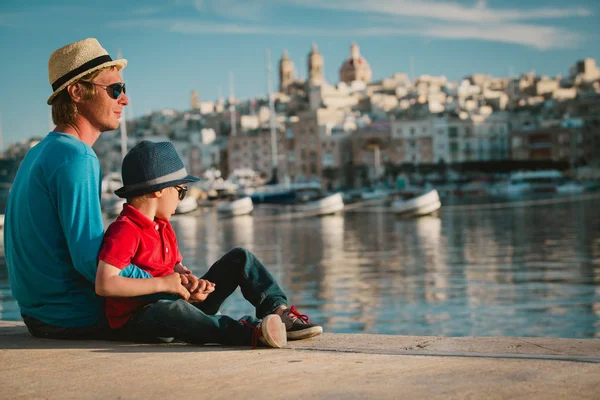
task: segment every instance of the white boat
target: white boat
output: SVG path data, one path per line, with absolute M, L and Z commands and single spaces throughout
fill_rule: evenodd
M 0 214 L 0 229 L 3 229 L 4 227 L 4 222 L 5 216 L 4 214 Z
M 514 179 L 509 179 L 508 181 L 497 183 L 493 185 L 486 190 L 489 195 L 494 196 L 508 196 L 510 197 L 517 196 L 529 193 L 533 191 L 532 185 L 528 182 L 520 180 Z
M 235 216 L 250 214 L 254 208 L 253 203 L 250 197 L 244 197 L 242 198 L 221 203 L 217 208 L 218 213 Z
M 556 187 L 556 192 L 559 194 L 579 194 L 584 192 L 586 188 L 582 185 L 576 182 L 570 181 L 572 182 L 566 182 L 557 186 Z
M 183 214 L 191 212 L 197 209 L 198 208 L 198 204 L 196 198 L 192 196 L 188 196 L 179 202 L 175 211 L 176 214 Z
M 309 201 L 305 203 L 298 204 L 293 207 L 295 211 L 310 213 L 319 216 L 333 214 L 340 212 L 344 209 L 344 203 L 343 198 L 341 193 L 334 193 L 336 194 L 329 195 L 317 200 Z
M 424 194 L 407 200 L 401 199 L 393 201 L 391 207 L 396 214 L 404 216 L 412 216 L 417 217 L 431 214 L 437 211 L 441 208 L 441 202 L 437 190 L 433 189 Z
M 507 181 L 496 184 L 489 188 L 488 193 L 493 196 L 517 196 L 534 192 L 555 192 L 557 186 L 564 181 L 564 177 L 561 172 L 554 170 L 542 170 L 538 171 L 521 171 L 511 173 Z
M 377 188 L 379 189 L 370 190 L 361 192 L 361 199 L 364 200 L 372 200 L 379 199 L 383 200 L 388 198 L 392 192 L 389 190 L 385 189 L 381 189 Z

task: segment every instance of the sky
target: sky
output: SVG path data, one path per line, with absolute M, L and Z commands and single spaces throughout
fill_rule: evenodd
M 93 1 L 55 0 L 51 1 L 0 0 L 0 73 L 1 77 L 0 120 L 3 136 L 2 146 L 35 136 L 42 137 L 51 129 L 50 111 L 46 101 L 52 91 L 48 81 L 47 62 L 52 51 L 69 43 L 89 37 L 96 37 L 114 59 L 120 51 L 129 63 L 123 74 L 130 100 L 127 118 L 137 117 L 163 108 L 189 110 L 191 90 L 197 90 L 202 101 L 229 95 L 229 73 L 233 75 L 235 96 L 242 99 L 267 94 L 266 48 L 270 49 L 276 86 L 277 64 L 285 48 L 294 62 L 298 78 L 307 76 L 307 55 L 315 42 L 324 58 L 326 82 L 338 83 L 340 66 L 348 56 L 351 43 L 355 42 L 373 70 L 373 79 L 377 80 L 398 72 L 439 75 L 455 80 L 474 73 L 487 73 L 496 76 L 514 75 L 530 71 L 546 75 L 567 75 L 570 66 L 580 59 L 591 57 L 600 62 L 600 0 L 375 0 L 113 0 Z

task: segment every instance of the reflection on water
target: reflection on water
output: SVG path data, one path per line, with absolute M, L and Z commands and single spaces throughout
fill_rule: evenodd
M 418 335 L 479 336 L 499 335 L 565 337 L 600 337 L 600 212 L 591 200 L 556 205 L 498 210 L 462 212 L 448 208 L 440 217 L 426 217 L 414 220 L 398 219 L 387 213 L 347 213 L 342 216 L 263 222 L 252 216 L 224 218 L 211 211 L 198 216 L 175 216 L 172 223 L 177 233 L 185 265 L 200 275 L 225 252 L 237 246 L 249 248 L 266 264 L 297 307 L 325 326 L 328 332 L 355 332 Z M 0 310 L 2 319 L 18 319 L 18 312 L 9 290 L 5 265 L 0 265 Z M 252 309 L 237 292 L 224 308 L 222 312 L 235 316 L 251 313 Z

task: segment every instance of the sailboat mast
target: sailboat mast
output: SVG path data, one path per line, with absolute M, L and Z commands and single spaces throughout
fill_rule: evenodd
M 270 113 L 270 131 L 271 141 L 272 163 L 273 176 L 272 176 L 271 180 L 276 182 L 277 178 L 277 161 L 278 157 L 277 152 L 277 143 L 275 121 L 275 114 L 273 92 L 272 72 L 270 50 L 268 47 L 266 51 L 268 78 L 269 105 Z
M 233 103 L 234 99 L 234 79 L 233 72 L 230 71 L 229 74 L 230 97 L 230 104 L 229 109 L 230 113 L 231 131 L 231 136 L 236 136 L 237 134 L 237 125 L 235 107 Z
M 122 115 L 120 119 L 120 128 L 121 150 L 121 154 L 123 160 L 127 152 L 127 139 L 126 116 L 126 112 L 124 108 L 123 111 Z M 121 49 L 118 49 L 117 56 L 118 60 L 122 58 L 121 52 Z M 121 76 L 123 76 L 123 72 L 121 70 Z

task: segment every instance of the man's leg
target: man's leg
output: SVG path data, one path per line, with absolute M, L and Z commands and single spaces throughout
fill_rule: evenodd
M 228 252 L 220 259 L 214 263 L 202 279 L 215 283 L 215 291 L 210 294 L 204 302 L 195 305 L 207 314 L 213 315 L 217 313 L 224 301 L 239 287 L 245 299 L 249 301 L 256 309 L 256 317 L 261 318 L 273 312 L 281 306 L 287 304 L 287 298 L 275 280 L 261 261 L 249 250 L 242 248 L 237 248 Z
M 118 340 L 118 338 L 114 336 L 107 324 L 87 326 L 85 327 L 60 327 L 51 325 L 32 317 L 22 314 L 23 320 L 29 331 L 34 337 L 51 339 L 74 340 Z
M 251 316 L 247 316 L 238 321 L 224 315 L 208 315 L 193 305 L 183 300 L 172 301 L 162 300 L 145 307 L 130 320 L 123 329 L 123 333 L 133 340 L 154 342 L 157 337 L 172 337 L 189 343 L 198 344 L 217 343 L 227 345 L 254 345 L 256 340 L 261 336 L 269 336 L 271 347 L 280 347 L 285 345 L 285 328 L 279 317 L 270 320 L 270 324 L 261 330 L 256 328 L 261 321 Z

